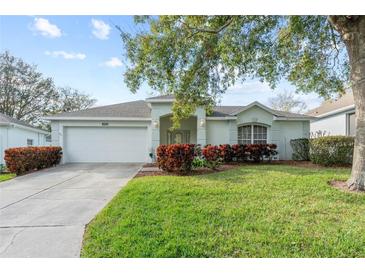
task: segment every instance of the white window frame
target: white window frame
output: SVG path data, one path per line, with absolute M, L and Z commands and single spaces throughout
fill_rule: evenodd
M 346 135 L 349 136 L 353 136 L 355 135 L 350 135 L 350 116 L 353 115 L 357 115 L 354 113 L 356 112 L 348 112 L 350 113 L 346 113 Z M 355 117 L 355 130 L 356 128 L 356 116 Z
M 259 141 L 264 141 L 265 144 L 269 143 L 268 142 L 268 127 L 260 124 L 244 124 L 238 126 L 237 137 L 238 144 L 261 144 L 261 142 L 256 142 Z M 262 139 L 256 138 L 255 140 L 254 135 L 255 135 L 254 130 L 255 126 L 265 128 L 266 130 L 266 138 L 260 138 Z M 250 137 L 250 141 L 251 142 L 247 143 L 248 139 L 239 138 L 241 128 L 243 128 L 244 127 L 250 127 L 250 133 L 251 131 Z M 243 135 L 241 132 L 241 136 L 243 137 Z

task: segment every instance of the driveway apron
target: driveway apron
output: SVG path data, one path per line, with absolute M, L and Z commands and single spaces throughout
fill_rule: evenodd
M 141 164 L 103 163 L 91 164 L 68 164 L 18 177 L 0 184 L 0 257 L 79 257 L 85 225 L 89 223 L 94 217 L 137 172 L 141 168 Z

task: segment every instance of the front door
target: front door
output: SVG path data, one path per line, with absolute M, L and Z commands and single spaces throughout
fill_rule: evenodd
M 167 136 L 168 144 L 185 144 L 190 143 L 190 131 L 188 130 L 177 130 L 173 131 L 168 131 Z

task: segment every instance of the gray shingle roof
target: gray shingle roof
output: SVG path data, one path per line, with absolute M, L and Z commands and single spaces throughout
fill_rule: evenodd
M 0 113 L 0 123 L 13 124 L 14 124 L 18 125 L 35 129 L 45 131 L 41 129 L 33 126 L 25 122 L 14 118 L 2 113 Z
M 233 115 L 241 110 L 245 109 L 245 106 L 218 106 L 214 107 L 213 112 L 213 113 L 207 116 L 210 117 L 226 117 L 235 116 Z M 275 110 L 267 107 L 267 108 L 271 110 L 273 114 L 279 117 L 294 118 L 311 118 L 311 116 L 295 113 L 288 112 Z
M 95 118 L 99 117 L 112 118 L 112 117 L 119 118 L 151 118 L 151 110 L 147 102 L 143 100 L 138 100 L 140 101 L 135 101 L 123 103 L 104 106 L 91 108 L 84 110 L 72 112 L 66 112 L 53 115 L 48 118 L 71 118 L 75 117 L 86 118 Z M 211 114 L 207 115 L 209 117 L 232 117 L 238 112 L 245 109 L 245 106 L 215 106 Z M 279 117 L 294 118 L 310 118 L 310 116 L 305 115 L 274 110 L 270 109 L 274 115 Z M 170 99 L 174 97 L 171 95 L 164 95 L 162 96 L 152 97 L 148 99 Z
M 211 117 L 226 117 L 233 116 L 232 113 L 234 113 L 245 107 L 241 106 L 216 106 L 213 108 L 213 112 L 209 115 L 206 116 Z
M 176 96 L 170 94 L 168 95 L 162 95 L 158 96 L 150 97 L 145 100 L 147 100 L 154 99 L 152 100 L 165 99 L 174 99 L 175 97 Z
M 295 118 L 313 118 L 312 116 L 296 113 L 286 112 L 284 111 L 272 110 L 276 116 L 280 117 Z
M 66 112 L 53 115 L 48 118 L 67 117 L 125 117 L 147 118 L 151 118 L 151 110 L 145 100 L 139 100 L 135 101 L 110 105 L 95 107 L 79 111 L 71 112 Z

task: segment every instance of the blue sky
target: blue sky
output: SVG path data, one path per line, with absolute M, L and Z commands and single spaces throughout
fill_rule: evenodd
M 69 86 L 91 95 L 98 100 L 97 106 L 141 99 L 158 93 L 145 85 L 137 94 L 132 94 L 125 85 L 123 81 L 123 73 L 125 69 L 122 42 L 117 31 L 112 24 L 117 24 L 127 31 L 132 32 L 136 29 L 131 16 L 0 16 L 0 51 L 9 50 L 12 54 L 38 66 L 38 70 L 48 77 L 52 77 L 58 86 Z M 252 80 L 242 84 L 238 84 L 230 89 L 222 98 L 221 104 L 228 105 L 246 105 L 256 100 L 267 105 L 269 98 L 275 96 L 275 92 L 295 90 L 288 83 L 282 82 L 274 92 L 266 84 Z M 319 105 L 321 101 L 315 94 L 303 95 L 297 95 L 311 108 Z

